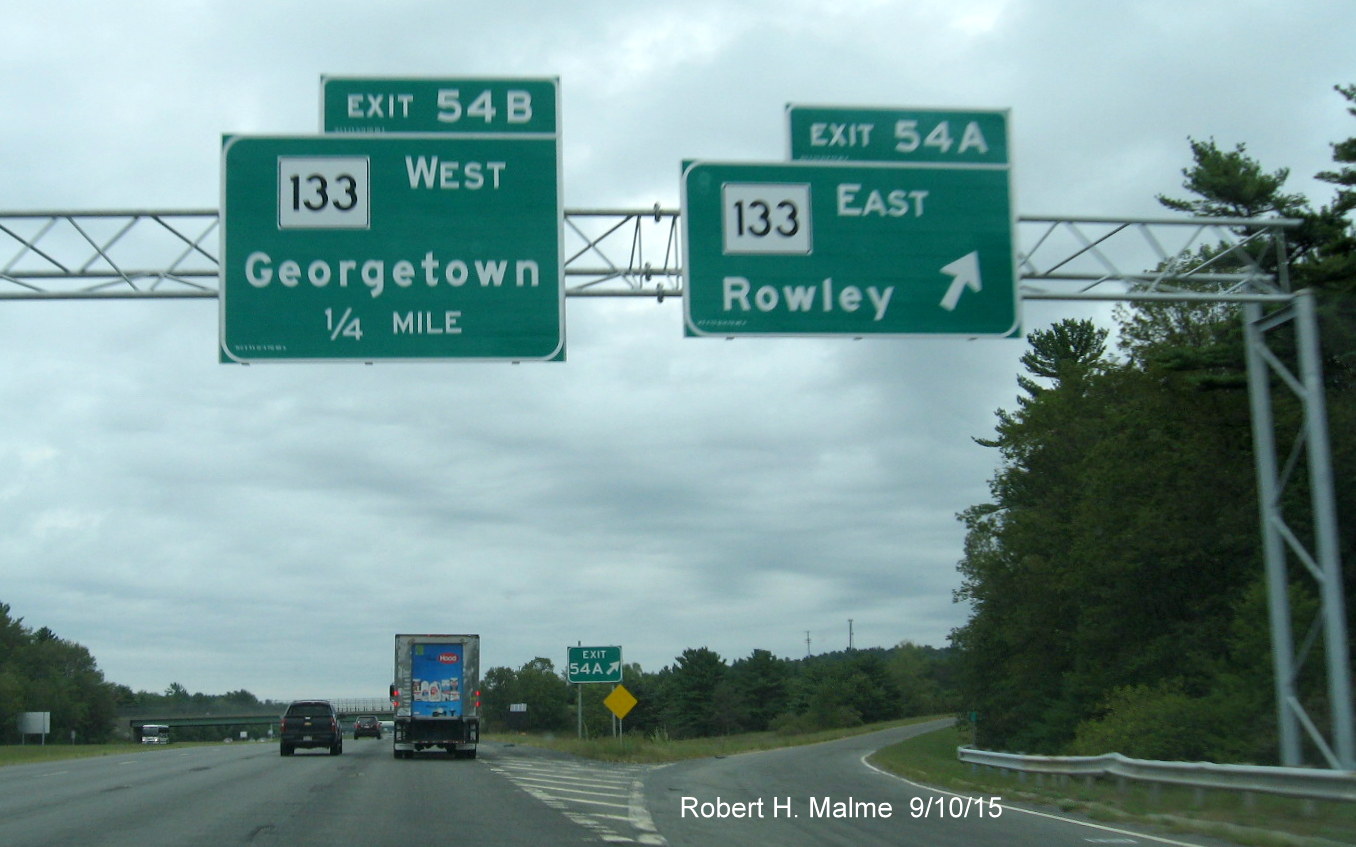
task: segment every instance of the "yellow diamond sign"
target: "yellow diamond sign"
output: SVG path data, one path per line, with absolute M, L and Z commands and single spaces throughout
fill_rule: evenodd
M 623 686 L 619 684 L 603 701 L 604 705 L 619 719 L 623 719 L 639 701 Z

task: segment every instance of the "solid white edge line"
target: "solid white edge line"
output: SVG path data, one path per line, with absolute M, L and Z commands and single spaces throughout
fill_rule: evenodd
M 1026 809 L 1000 802 L 1001 809 L 1058 821 L 1120 835 L 1149 840 L 1175 847 L 1203 847 L 1198 843 L 1179 841 L 1135 831 L 1120 829 L 1095 823 L 1068 818 L 1053 814 Z M 920 789 L 951 796 L 968 798 L 969 796 L 921 784 L 873 765 L 867 759 L 871 752 L 862 756 L 860 760 L 865 766 L 881 774 L 901 781 Z

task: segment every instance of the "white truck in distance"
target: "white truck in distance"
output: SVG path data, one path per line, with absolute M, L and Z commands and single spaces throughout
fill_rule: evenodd
M 390 690 L 394 711 L 393 753 L 396 758 L 411 758 L 418 752 L 434 748 L 444 750 L 458 758 L 475 758 L 477 750 L 480 713 L 479 663 L 479 635 L 470 634 L 396 634 L 395 639 L 395 680 Z

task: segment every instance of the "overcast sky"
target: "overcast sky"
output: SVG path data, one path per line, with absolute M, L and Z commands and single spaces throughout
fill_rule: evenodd
M 995 409 L 1013 407 L 1021 340 L 684 339 L 680 300 L 569 299 L 566 363 L 221 366 L 218 362 L 216 301 L 0 302 L 0 598 L 18 618 L 89 647 L 108 679 L 139 690 L 250 691 L 264 698 L 384 696 L 395 632 L 481 632 L 485 665 L 517 667 L 539 655 L 563 665 L 567 644 L 622 644 L 626 660 L 657 671 L 687 648 L 708 646 L 732 662 L 758 648 L 790 656 L 846 648 L 851 618 L 857 647 L 946 643 L 967 612 L 952 601 L 964 533 L 955 513 L 984 500 L 998 456 L 971 439 L 992 435 Z M 785 103 L 1010 109 L 1016 213 L 1028 215 L 1164 216 L 1155 194 L 1178 195 L 1190 137 L 1242 144 L 1268 169 L 1291 168 L 1289 188 L 1323 204 L 1332 192 L 1311 175 L 1332 165 L 1330 143 L 1356 134 L 1334 85 L 1356 82 L 1356 3 L 1324 0 L 771 2 L 223 2 L 18 2 L 7 5 L 0 34 L 0 211 L 216 208 L 222 133 L 316 133 L 320 76 L 560 78 L 565 207 L 678 207 L 680 162 L 700 158 L 777 162 L 786 155 Z M 1026 304 L 1027 331 L 1080 312 L 1075 305 Z

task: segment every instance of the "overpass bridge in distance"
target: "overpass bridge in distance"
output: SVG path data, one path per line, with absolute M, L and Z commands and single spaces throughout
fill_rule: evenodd
M 272 725 L 278 723 L 288 704 L 282 703 L 275 710 L 263 711 L 257 710 L 231 714 L 199 714 L 147 715 L 127 716 L 122 718 L 135 733 L 144 725 L 163 725 L 171 727 L 251 726 Z M 394 712 L 389 698 L 380 697 L 376 698 L 315 698 L 326 699 L 335 705 L 341 719 L 351 720 L 359 715 L 372 715 L 384 720 L 393 720 Z

